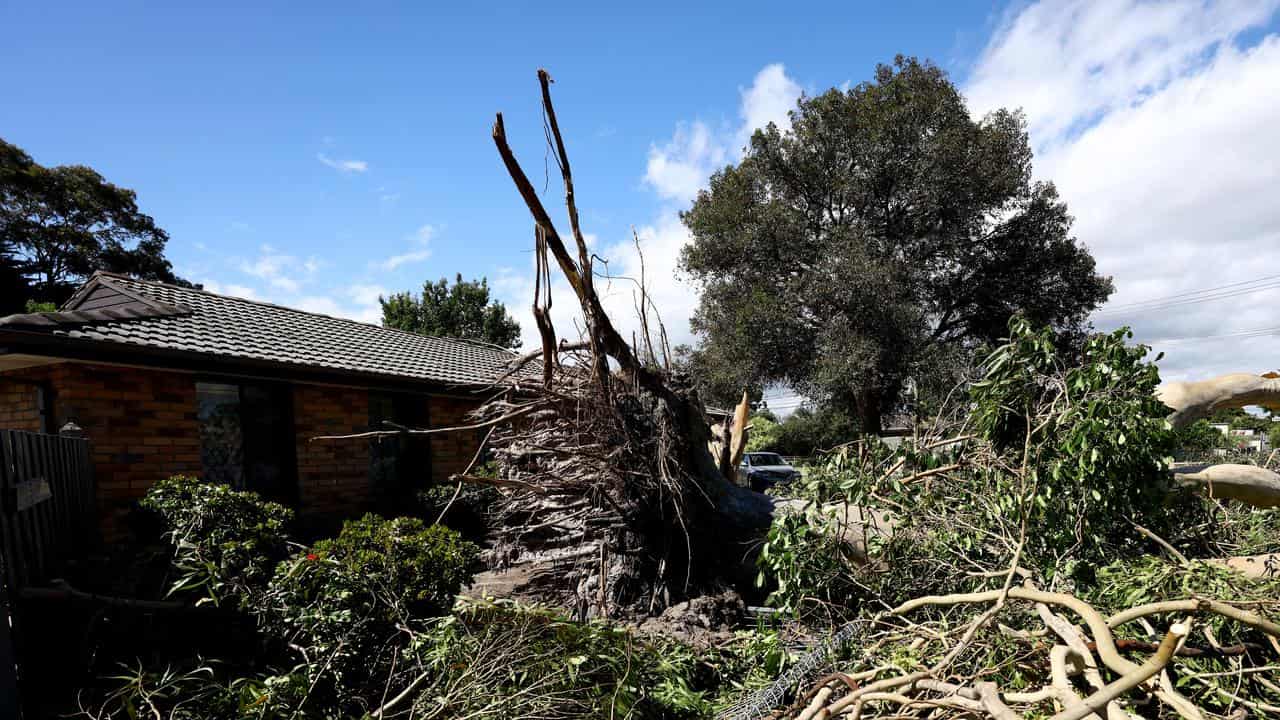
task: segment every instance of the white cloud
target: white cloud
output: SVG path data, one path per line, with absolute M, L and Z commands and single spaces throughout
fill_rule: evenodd
M 728 151 L 707 125 L 700 121 L 679 124 L 672 139 L 661 147 L 652 146 L 649 152 L 645 180 L 664 198 L 684 203 L 691 202 L 713 171 L 725 162 Z
M 345 160 L 340 160 L 334 159 L 323 153 L 317 153 L 317 158 L 322 164 L 345 173 L 365 173 L 368 169 L 368 164 L 366 161 L 349 159 Z
M 1114 276 L 1117 289 L 1112 306 L 1270 275 L 1280 248 L 1280 204 L 1274 200 L 1280 177 L 1280 47 L 1280 36 L 1270 32 L 1248 47 L 1238 36 L 1273 16 L 1277 3 L 1197 2 L 1160 3 L 1038 3 L 1009 18 L 989 44 L 965 91 L 975 109 L 1024 106 L 1037 152 L 1036 176 L 1054 180 L 1077 221 L 1073 231 L 1096 255 L 1100 272 Z M 1260 371 L 1280 366 L 1280 337 L 1191 342 L 1161 341 L 1276 326 L 1278 289 L 1221 300 L 1127 315 L 1100 313 L 1095 322 L 1101 329 L 1129 323 L 1139 339 L 1167 352 L 1161 367 L 1166 378 L 1201 377 L 1232 371 Z
M 741 115 L 742 123 L 738 138 L 740 146 L 744 147 L 755 129 L 766 127 L 769 123 L 773 123 L 783 130 L 791 129 L 789 112 L 795 108 L 802 89 L 796 82 L 786 75 L 784 66 L 778 62 L 765 67 L 756 76 L 751 86 L 741 91 Z
M 379 261 L 371 263 L 372 267 L 386 271 L 392 271 L 404 265 L 425 261 L 431 257 L 432 252 L 428 245 L 433 237 L 438 233 L 438 229 L 429 223 L 418 228 L 411 237 L 415 248 L 402 253 L 396 254 Z
M 1136 106 L 1178 78 L 1198 71 L 1206 51 L 1265 20 L 1276 8 L 1275 0 L 1176 0 L 1171 2 L 1067 0 L 1035 3 L 1007 19 L 983 53 L 965 90 L 974 111 L 983 112 L 1005 104 L 1013 97 L 1029 116 L 1032 134 L 1042 143 L 1059 139 L 1071 129 L 1102 114 Z
M 374 284 L 358 284 L 350 286 L 345 290 L 348 298 L 359 306 L 365 306 L 380 307 L 379 299 L 390 294 L 388 290 L 382 286 Z
M 242 261 L 238 264 L 241 272 L 267 282 L 272 288 L 289 293 L 297 293 L 301 288 L 303 283 L 310 279 L 320 267 L 319 261 L 314 258 L 300 259 L 294 256 L 280 252 L 269 245 L 262 245 L 258 256 L 252 260 Z M 294 272 L 299 269 L 303 272 L 299 275 Z
M 196 281 L 205 290 L 217 294 L 259 301 L 260 297 L 254 289 L 243 285 L 235 284 L 226 284 L 210 279 L 201 279 Z
M 789 111 L 793 109 L 802 92 L 800 86 L 786 75 L 784 65 L 772 63 L 758 72 L 750 86 L 740 91 L 739 125 L 716 131 L 701 120 L 678 123 L 672 139 L 661 145 L 652 145 L 649 151 L 645 176 L 645 181 L 664 198 L 686 206 L 691 202 L 713 172 L 729 162 L 738 160 L 753 131 L 772 123 L 783 129 L 790 129 Z

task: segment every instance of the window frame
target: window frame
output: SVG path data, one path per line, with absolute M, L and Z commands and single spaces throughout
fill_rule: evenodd
M 241 434 L 241 487 L 236 489 L 257 492 L 267 499 L 290 504 L 297 502 L 301 493 L 297 453 L 297 420 L 294 410 L 295 401 L 294 384 L 286 381 L 208 374 L 196 374 L 192 380 L 196 395 L 196 413 L 197 435 L 200 441 L 201 475 L 206 473 L 204 453 L 203 421 L 200 417 L 199 398 L 199 385 L 203 383 L 235 387 L 239 426 Z M 250 448 L 261 442 L 261 438 L 250 439 L 246 431 L 245 386 L 254 386 L 265 389 L 268 395 L 279 402 L 279 418 L 281 427 L 272 430 L 278 436 L 267 441 L 271 447 L 277 447 L 281 450 L 274 459 L 279 463 L 282 480 L 278 488 L 263 488 L 256 483 L 250 472 Z

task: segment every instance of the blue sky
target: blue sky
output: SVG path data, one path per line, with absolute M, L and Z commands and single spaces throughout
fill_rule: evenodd
M 542 176 L 545 157 L 534 70 L 548 67 L 575 170 L 584 222 L 599 250 L 627 270 L 631 227 L 640 232 L 663 317 L 680 339 L 697 294 L 672 276 L 682 235 L 676 215 L 713 167 L 733 160 L 752 123 L 784 119 L 796 95 L 863 80 L 897 52 L 930 58 L 953 74 L 977 114 L 1001 105 L 1027 108 L 1039 174 L 1057 181 L 1078 220 L 1077 233 L 1121 287 L 1115 302 L 1134 302 L 1262 275 L 1258 254 L 1280 245 L 1280 211 L 1271 210 L 1280 157 L 1274 126 L 1280 115 L 1280 53 L 1274 1 L 1044 2 L 1031 3 L 953 2 L 778 4 L 705 3 L 560 6 L 487 4 L 216 4 L 202 10 L 173 4 L 9 2 L 0 7 L 0 57 L 5 93 L 0 109 L 0 135 L 45 164 L 84 163 L 138 193 L 140 206 L 172 234 L 169 254 L 180 274 L 219 290 L 369 320 L 376 316 L 376 293 L 412 288 L 444 275 L 486 276 L 525 319 L 532 226 L 491 145 L 492 113 L 503 110 L 512 142 L 531 176 Z M 1123 320 L 1156 342 L 1278 325 L 1273 294 L 1261 292 L 1232 304 Z M 1169 366 L 1176 372 L 1201 373 L 1243 357 L 1201 342 Z M 1280 342 L 1249 337 L 1247 362 L 1280 364 Z M 546 198 L 556 205 L 561 191 L 552 178 Z M 617 308 L 631 305 L 620 290 Z
M 249 287 L 261 279 L 237 271 L 261 255 L 261 245 L 319 265 L 307 284 L 319 293 L 342 281 L 407 288 L 443 274 L 495 275 L 500 267 L 524 267 L 530 243 L 529 221 L 493 150 L 488 131 L 495 111 L 504 111 L 512 138 L 531 174 L 542 174 L 543 157 L 534 70 L 550 68 L 590 231 L 603 239 L 625 239 L 631 224 L 644 224 L 661 201 L 643 182 L 647 152 L 684 118 L 732 122 L 739 90 L 767 63 L 785 61 L 789 72 L 817 89 L 861 78 L 896 52 L 920 53 L 946 63 L 975 51 L 974 39 L 990 20 L 991 4 L 971 3 L 936 12 L 929 3 L 904 4 L 888 12 L 855 11 L 838 2 L 803 13 L 779 13 L 734 5 L 640 4 L 602 12 L 599 2 L 547 12 L 535 4 L 513 6 L 409 3 L 356 10 L 354 5 L 222 5 L 206 10 L 153 5 L 11 3 L 0 17 L 11 29 L 0 51 L 8 98 L 0 112 L 0 133 L 45 164 L 85 163 L 138 192 L 140 204 L 171 233 L 170 257 L 189 275 Z M 367 269 L 368 261 L 422 253 L 414 237 L 430 225 L 429 258 L 387 269 Z M 365 164 L 346 171 L 324 165 L 320 158 Z

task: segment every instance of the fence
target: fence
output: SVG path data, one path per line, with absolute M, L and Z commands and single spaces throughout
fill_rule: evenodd
M 13 430 L 0 430 L 0 544 L 3 550 L 3 565 L 11 592 L 30 584 L 45 580 L 85 544 L 96 528 L 95 499 L 87 440 L 75 437 L 39 434 Z
M 19 660 L 14 635 L 22 632 L 21 622 L 11 617 L 20 589 L 46 580 L 61 569 L 66 561 L 81 552 L 96 532 L 95 500 L 88 441 L 78 437 L 39 434 L 12 430 L 0 430 L 0 717 L 20 717 L 18 692 Z

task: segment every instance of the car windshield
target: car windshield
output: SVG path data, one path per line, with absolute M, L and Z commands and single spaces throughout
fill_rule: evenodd
M 774 453 L 753 453 L 748 456 L 751 466 L 774 466 L 787 464 L 782 457 Z

